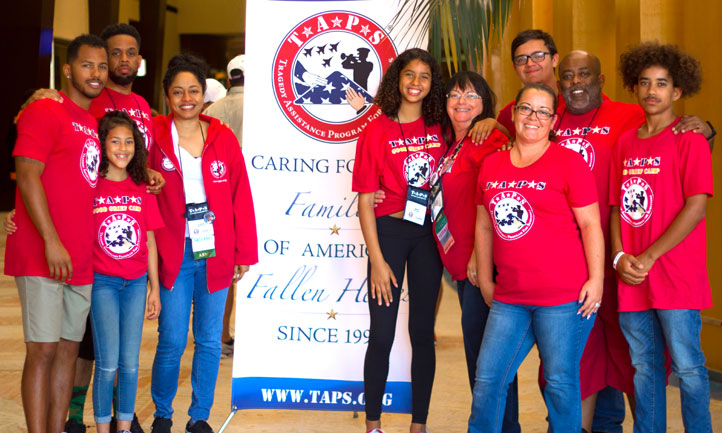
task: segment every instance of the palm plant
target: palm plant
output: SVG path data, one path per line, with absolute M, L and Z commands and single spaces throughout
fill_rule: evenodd
M 407 29 L 400 34 L 402 40 L 408 37 L 413 45 L 420 46 L 427 33 L 429 37 L 428 50 L 438 59 L 442 59 L 450 75 L 459 70 L 480 70 L 485 55 L 488 51 L 490 42 L 495 37 L 500 40 L 511 11 L 514 0 L 399 0 L 399 12 L 392 18 L 390 29 L 400 26 Z

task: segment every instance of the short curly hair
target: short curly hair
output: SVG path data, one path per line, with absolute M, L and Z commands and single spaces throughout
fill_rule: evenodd
M 655 41 L 653 42 L 645 42 L 633 47 L 621 54 L 619 67 L 623 80 L 624 87 L 633 92 L 642 71 L 653 66 L 659 66 L 665 68 L 669 73 L 673 82 L 673 86 L 682 89 L 682 97 L 690 96 L 698 92 L 701 87 L 702 77 L 701 66 L 699 61 L 675 45 L 668 44 L 662 45 Z
M 145 145 L 145 139 L 135 121 L 125 112 L 118 110 L 108 111 L 101 119 L 98 128 L 98 132 L 101 148 L 101 155 L 99 169 L 99 174 L 104 177 L 107 173 L 109 165 L 106 147 L 106 140 L 110 131 L 116 127 L 122 126 L 131 129 L 134 141 L 134 156 L 126 168 L 130 177 L 136 185 L 149 184 L 150 180 L 147 171 L 147 166 L 148 154 Z
M 441 122 L 443 115 L 443 109 L 445 102 L 443 91 L 443 83 L 441 75 L 441 70 L 437 62 L 430 53 L 422 49 L 412 48 L 401 53 L 391 64 L 386 71 L 373 102 L 379 106 L 382 112 L 389 117 L 396 117 L 402 101 L 399 89 L 399 84 L 401 71 L 412 61 L 417 59 L 428 65 L 431 70 L 431 85 L 429 93 L 422 101 L 422 115 L 425 124 L 430 126 Z
M 163 78 L 162 82 L 165 94 L 168 96 L 170 87 L 177 74 L 183 72 L 189 72 L 195 76 L 202 88 L 204 95 L 206 90 L 206 80 L 208 72 L 208 66 L 204 59 L 195 55 L 187 53 L 183 53 L 174 56 L 169 60 L 166 72 Z
M 104 28 L 100 34 L 100 38 L 107 42 L 108 39 L 114 36 L 121 35 L 127 35 L 133 37 L 136 41 L 139 50 L 141 43 L 141 37 L 139 31 L 133 26 L 129 24 L 123 23 L 118 23 L 116 24 L 112 24 Z

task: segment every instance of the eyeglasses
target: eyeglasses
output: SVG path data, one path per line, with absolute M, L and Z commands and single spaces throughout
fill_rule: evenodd
M 551 55 L 550 52 L 537 51 L 532 53 L 529 55 L 520 55 L 513 58 L 513 63 L 517 66 L 522 66 L 527 64 L 530 58 L 534 63 L 539 63 L 544 60 L 546 55 Z
M 530 106 L 526 105 L 517 105 L 513 108 L 522 116 L 528 117 L 535 113 L 538 119 L 542 121 L 549 120 L 553 115 L 553 113 L 548 112 L 544 110 L 533 110 Z
M 481 96 L 473 92 L 471 92 L 464 94 L 456 92 L 451 92 L 446 95 L 448 99 L 455 101 L 459 101 L 463 98 L 474 101 L 482 99 L 481 98 Z

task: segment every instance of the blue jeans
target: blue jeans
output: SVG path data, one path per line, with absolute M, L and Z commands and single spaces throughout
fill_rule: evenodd
M 472 392 L 474 386 L 477 362 L 484 332 L 490 310 L 484 301 L 479 287 L 473 285 L 468 279 L 457 281 L 457 290 L 462 314 L 461 319 L 462 331 L 469 379 Z M 519 433 L 521 429 L 518 419 L 518 382 L 516 374 L 507 391 L 506 403 L 502 428 L 502 433 Z
M 158 343 L 152 371 L 151 395 L 156 407 L 154 417 L 172 418 L 173 410 L 172 403 L 177 392 L 181 359 L 186 347 L 191 310 L 193 306 L 193 320 L 192 327 L 195 346 L 191 373 L 192 399 L 188 412 L 192 423 L 199 420 L 207 420 L 214 400 L 214 395 L 220 361 L 222 322 L 224 312 L 227 289 L 209 293 L 206 274 L 206 259 L 194 260 L 190 240 L 186 239 L 185 251 L 180 271 L 171 290 L 161 285 L 160 295 L 162 308 L 158 321 Z
M 507 390 L 516 372 L 526 356 L 536 343 L 545 368 L 544 375 L 547 384 L 543 393 L 549 414 L 550 432 L 555 433 L 579 432 L 581 428 L 581 398 L 579 376 L 579 363 L 595 314 L 589 320 L 576 313 L 580 306 L 576 301 L 555 306 L 546 307 L 506 304 L 495 300 L 492 304 L 478 360 L 472 407 L 468 432 L 473 433 L 487 432 L 492 433 L 501 433 Z
M 634 382 L 636 407 L 634 429 L 635 433 L 658 432 L 666 432 L 666 390 L 665 347 L 670 351 L 672 371 L 680 379 L 680 388 L 683 424 L 689 433 L 707 433 L 712 432 L 709 408 L 709 380 L 700 341 L 701 323 L 700 310 L 672 310 L 652 309 L 644 311 L 620 313 L 620 326 L 630 346 L 630 354 L 635 371 Z
M 118 406 L 116 417 L 123 421 L 133 421 L 138 377 L 139 354 L 145 310 L 147 275 L 131 280 L 95 273 L 91 299 L 91 325 L 94 342 L 95 364 L 93 387 L 93 398 L 94 416 L 96 423 L 110 423 L 113 395 L 113 386 L 117 371 L 118 381 Z
M 608 385 L 598 393 L 595 408 L 592 431 L 600 433 L 622 433 L 623 429 L 622 424 L 625 418 L 625 408 L 624 393 Z

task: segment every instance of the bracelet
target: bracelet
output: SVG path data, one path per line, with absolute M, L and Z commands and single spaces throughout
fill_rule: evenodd
M 717 132 L 713 126 L 712 125 L 710 121 L 706 121 L 712 132 L 710 136 L 705 138 L 708 140 L 708 141 L 712 139 L 716 136 Z
M 614 257 L 612 265 L 614 270 L 616 270 L 618 261 L 625 253 L 624 251 L 619 251 Z

